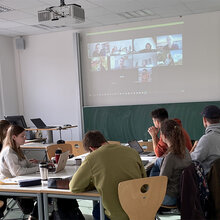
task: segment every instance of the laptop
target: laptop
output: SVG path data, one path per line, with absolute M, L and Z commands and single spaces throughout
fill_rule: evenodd
M 140 155 L 151 156 L 155 156 L 155 153 L 153 152 L 145 152 L 138 142 L 135 140 L 131 141 L 128 142 L 128 143 L 130 147 L 136 150 Z
M 69 157 L 69 151 L 67 151 L 65 152 L 60 155 L 58 163 L 56 167 L 55 171 L 49 171 L 49 173 L 57 173 L 61 171 L 65 168 L 67 161 Z
M 30 119 L 35 126 L 40 129 L 43 129 L 56 128 L 56 126 L 46 126 L 46 125 L 40 118 L 36 118 L 34 119 Z

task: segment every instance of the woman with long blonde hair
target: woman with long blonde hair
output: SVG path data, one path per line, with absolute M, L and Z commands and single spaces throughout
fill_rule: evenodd
M 7 177 L 9 178 L 17 176 L 22 175 L 33 173 L 35 173 L 38 169 L 37 161 L 36 160 L 28 161 L 23 152 L 20 146 L 24 144 L 26 139 L 25 132 L 24 128 L 21 127 L 16 125 L 11 125 L 8 130 L 7 133 L 6 137 L 4 141 L 3 148 L 0 157 L 0 175 L 3 177 Z
M 188 167 L 191 163 L 191 158 L 190 154 L 188 150 L 185 146 L 185 139 L 181 128 L 177 122 L 173 120 L 166 120 L 161 123 L 161 135 L 163 142 L 167 144 L 168 148 L 168 150 L 162 164 L 160 172 L 160 176 L 166 176 L 168 177 L 168 181 L 166 194 L 165 198 L 163 202 L 163 205 L 167 205 L 169 206 L 176 205 L 177 199 L 179 192 L 179 186 L 181 174 L 184 168 Z
M 25 156 L 20 146 L 24 144 L 26 139 L 25 132 L 24 128 L 21 127 L 16 125 L 11 125 L 8 129 L 6 137 L 4 141 L 3 148 L 0 155 L 0 174 L 1 178 L 6 178 L 6 177 L 10 178 L 22 175 L 28 174 L 35 173 L 38 171 L 38 167 L 37 160 L 33 160 L 29 161 Z M 37 206 L 38 205 L 34 204 L 34 199 L 28 199 L 18 198 L 17 200 L 19 203 L 21 207 L 24 214 L 31 214 L 28 219 L 37 219 Z

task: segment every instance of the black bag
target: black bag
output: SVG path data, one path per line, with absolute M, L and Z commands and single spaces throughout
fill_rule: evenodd
M 63 189 L 69 189 L 69 183 L 72 177 L 67 177 L 69 178 L 49 178 L 48 181 L 48 188 Z
M 19 207 L 22 211 L 24 214 L 28 214 L 32 213 L 34 206 L 34 202 L 35 202 L 33 198 L 23 198 L 17 197 L 19 198 L 16 198 L 17 203 Z
M 76 200 L 74 199 L 66 199 L 58 198 L 57 201 L 57 206 L 58 210 L 52 212 L 52 219 L 55 220 L 85 220 L 84 216 L 83 215 L 78 207 L 78 204 Z

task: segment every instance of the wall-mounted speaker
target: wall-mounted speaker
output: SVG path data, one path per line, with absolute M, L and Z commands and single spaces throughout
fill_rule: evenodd
M 20 38 L 16 38 L 15 41 L 16 45 L 16 49 L 20 50 L 24 50 L 25 48 L 25 41 L 23 37 L 18 37 Z

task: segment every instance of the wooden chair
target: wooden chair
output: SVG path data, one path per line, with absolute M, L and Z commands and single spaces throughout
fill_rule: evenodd
M 75 156 L 77 156 L 87 153 L 89 153 L 84 149 L 82 141 L 66 141 L 66 143 L 71 145 L 72 150 L 72 154 Z
M 220 219 L 220 200 L 219 196 L 220 188 L 220 171 L 219 173 L 220 167 L 220 158 L 219 158 L 212 163 L 212 166 L 208 174 L 208 175 L 207 179 L 210 192 L 209 199 L 209 213 L 208 219 Z
M 57 144 L 53 145 L 49 145 L 47 148 L 47 156 L 50 161 L 51 159 L 51 158 L 55 156 L 55 152 L 57 149 L 61 149 L 63 153 L 64 152 L 69 151 L 69 154 L 72 154 L 72 148 L 71 144 Z
M 143 142 L 138 142 L 142 148 L 144 146 L 148 147 L 147 148 L 143 150 L 145 151 L 149 151 L 153 152 L 154 151 L 153 148 L 153 142 L 149 142 L 145 141 Z
M 118 141 L 108 141 L 109 144 L 116 144 L 120 145 L 121 143 Z
M 154 220 L 157 212 L 163 201 L 166 192 L 167 184 L 167 176 L 158 176 L 156 177 L 150 177 L 130 180 L 119 183 L 118 188 L 118 193 L 120 202 L 122 207 L 128 216 L 130 220 Z

